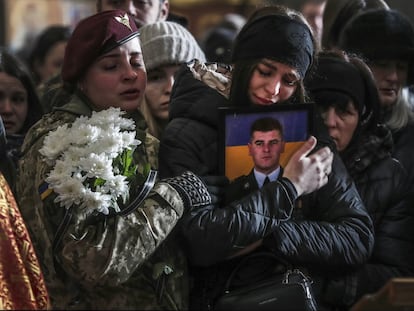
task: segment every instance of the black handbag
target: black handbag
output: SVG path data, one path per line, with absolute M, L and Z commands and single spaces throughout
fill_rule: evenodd
M 218 299 L 215 304 L 214 310 L 270 310 L 297 311 L 301 310 L 308 311 L 316 311 L 317 309 L 315 300 L 312 293 L 311 283 L 311 279 L 298 269 L 294 269 L 286 262 L 271 253 L 264 252 L 250 254 L 240 262 L 234 269 L 227 280 L 223 293 Z M 271 260 L 272 272 L 267 271 L 260 273 L 243 273 L 243 269 L 257 265 L 263 265 L 263 259 Z M 240 278 L 242 281 L 235 281 Z

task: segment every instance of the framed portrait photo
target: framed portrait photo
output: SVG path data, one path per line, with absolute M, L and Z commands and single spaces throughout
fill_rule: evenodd
M 312 132 L 314 122 L 313 118 L 314 104 L 294 104 L 292 105 L 281 105 L 261 106 L 237 108 L 235 107 L 225 107 L 219 108 L 220 122 L 219 152 L 219 157 L 220 172 L 232 180 L 242 175 L 248 175 L 252 169 L 254 165 L 252 158 L 249 153 L 248 144 L 250 140 L 250 132 L 252 124 L 257 120 L 266 117 L 270 117 L 278 120 L 282 126 L 285 145 L 284 150 L 280 156 L 280 165 L 283 167 L 294 152 L 308 139 Z

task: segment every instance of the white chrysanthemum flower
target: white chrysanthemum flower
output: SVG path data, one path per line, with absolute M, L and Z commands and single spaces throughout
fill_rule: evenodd
M 50 175 L 46 178 L 46 182 L 50 184 L 56 184 L 60 183 L 61 180 L 65 180 L 68 176 L 72 176 L 72 175 L 76 169 L 76 168 L 73 163 L 74 162 L 68 161 L 57 160 L 55 165 L 53 169 L 49 174 Z
M 103 150 L 107 153 L 109 157 L 116 157 L 120 152 L 123 149 L 121 144 L 119 144 L 123 142 L 120 139 L 121 136 L 117 133 L 113 132 L 114 133 L 109 135 L 107 134 L 102 136 L 100 140 L 99 147 L 97 146 L 99 149 L 103 151 Z
M 120 135 L 121 136 L 122 148 L 126 148 L 131 149 L 131 147 L 135 147 L 139 145 L 141 143 L 139 140 L 135 139 L 135 135 L 133 133 L 127 132 L 121 132 Z
M 72 134 L 75 139 L 76 137 L 76 145 L 82 145 L 89 144 L 98 140 L 101 134 L 102 130 L 96 126 L 92 126 L 88 124 L 80 124 L 77 128 L 73 130 Z
M 67 130 L 67 125 L 63 125 L 65 126 L 60 126 L 54 131 L 50 133 L 45 137 L 43 147 L 39 151 L 48 161 L 55 160 L 72 142 L 68 141 L 67 134 L 68 128 Z
M 99 112 L 93 112 L 92 114 L 91 121 L 88 122 L 92 125 L 93 125 L 97 126 L 103 129 L 107 129 L 112 125 L 121 123 L 125 118 L 121 116 L 125 114 L 125 112 L 120 110 L 120 108 L 117 108 L 111 107 L 107 109 Z
M 122 197 L 123 203 L 125 203 L 128 197 L 129 191 L 129 187 L 128 182 L 125 176 L 121 175 L 115 175 L 112 179 L 108 179 L 102 188 L 103 188 L 107 191 L 105 192 L 111 193 L 115 196 L 118 197 Z
M 71 163 L 79 163 L 84 156 L 90 154 L 86 152 L 85 152 L 84 148 L 82 148 L 78 146 L 72 146 L 69 148 L 62 154 L 61 159 L 66 162 Z
M 85 188 L 81 180 L 73 178 L 66 176 L 66 178 L 59 183 L 54 185 L 53 189 L 58 195 L 54 202 L 59 202 L 67 209 L 74 204 L 80 204 L 82 198 L 85 191 Z
M 112 163 L 112 159 L 110 159 L 103 153 L 99 154 L 91 153 L 87 157 L 83 158 L 81 162 L 82 170 L 86 172 L 86 178 L 92 178 L 96 177 L 104 179 L 108 179 L 113 178 L 114 174 L 113 173 Z
M 110 207 L 119 213 L 118 199 L 122 199 L 123 203 L 127 201 L 129 194 L 129 185 L 126 176 L 120 175 L 124 168 L 113 167 L 113 160 L 128 150 L 132 150 L 142 142 L 135 139 L 135 124 L 132 120 L 121 117 L 125 113 L 118 108 L 110 108 L 99 112 L 93 112 L 91 117 L 82 116 L 77 118 L 70 126 L 66 125 L 58 127 L 55 131 L 49 133 L 45 138 L 44 143 L 40 151 L 44 158 L 53 168 L 45 180 L 57 195 L 55 201 L 66 208 L 76 205 L 103 213 L 108 215 Z
M 121 118 L 117 124 L 119 125 L 121 129 L 128 130 L 135 130 L 136 127 L 134 122 L 132 120 L 124 118 Z
M 111 196 L 107 194 L 102 194 L 101 192 L 97 191 L 92 191 L 89 189 L 87 189 L 84 194 L 82 202 L 80 206 L 81 208 L 85 208 L 97 210 L 97 211 L 107 215 L 109 214 L 109 208 L 113 206 L 112 202 L 113 200 Z M 117 208 L 117 211 L 119 211 L 119 208 Z

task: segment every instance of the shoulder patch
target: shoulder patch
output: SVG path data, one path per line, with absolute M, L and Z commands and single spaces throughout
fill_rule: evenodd
M 43 182 L 38 188 L 38 192 L 40 196 L 41 200 L 45 200 L 53 191 L 53 189 L 51 188 L 49 188 L 49 184 L 47 182 Z

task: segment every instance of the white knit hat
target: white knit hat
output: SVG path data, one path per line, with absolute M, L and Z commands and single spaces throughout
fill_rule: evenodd
M 155 23 L 145 25 L 140 28 L 140 34 L 141 46 L 145 65 L 147 70 L 151 70 L 162 65 L 179 64 L 187 62 L 196 59 L 205 62 L 205 55 L 193 35 L 185 28 L 176 22 L 164 21 L 160 21 Z

